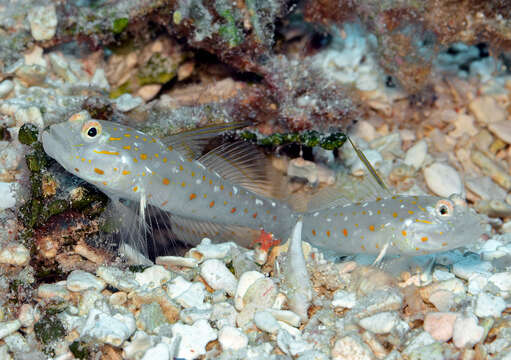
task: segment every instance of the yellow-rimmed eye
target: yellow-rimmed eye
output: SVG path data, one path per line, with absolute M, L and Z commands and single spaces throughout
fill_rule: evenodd
M 452 216 L 454 208 L 454 206 L 452 202 L 448 200 L 444 199 L 438 201 L 435 207 L 435 209 L 438 215 L 444 217 L 448 217 Z
M 82 135 L 87 139 L 93 139 L 100 135 L 102 129 L 101 124 L 97 121 L 88 121 L 83 125 L 82 130 Z

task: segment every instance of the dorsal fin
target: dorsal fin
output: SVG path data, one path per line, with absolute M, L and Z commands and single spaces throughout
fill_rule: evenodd
M 252 144 L 242 141 L 238 141 L 233 143 L 223 144 L 212 150 L 198 159 L 198 161 L 211 170 L 216 172 L 221 176 L 232 183 L 240 185 L 249 190 L 264 196 L 272 196 L 271 192 L 272 186 L 268 179 L 266 172 L 266 159 Z
M 358 157 L 366 167 L 367 173 L 363 178 L 356 178 L 347 174 L 338 174 L 335 184 L 319 191 L 310 198 L 307 204 L 307 211 L 314 211 L 333 206 L 340 206 L 357 202 L 368 201 L 373 201 L 379 198 L 384 198 L 392 196 L 392 193 L 376 170 L 361 151 L 349 137 L 347 137 L 354 150 Z
M 175 134 L 159 139 L 167 146 L 171 146 L 189 159 L 196 159 L 200 157 L 204 148 L 211 139 L 226 131 L 238 129 L 248 126 L 249 122 L 232 122 L 230 123 L 214 124 L 188 130 L 185 130 Z

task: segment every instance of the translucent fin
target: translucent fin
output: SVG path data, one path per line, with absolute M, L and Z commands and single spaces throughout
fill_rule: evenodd
M 260 234 L 260 230 L 256 230 L 237 226 L 217 224 L 205 221 L 200 221 L 178 216 L 172 215 L 170 219 L 171 220 L 172 230 L 178 239 L 190 245 L 195 246 L 206 236 L 216 242 L 234 241 L 241 246 L 245 247 L 249 247 Z
M 348 135 L 347 138 L 352 146 L 354 150 L 359 158 L 364 164 L 369 173 L 372 177 L 386 194 L 387 196 L 391 196 L 392 194 L 391 192 L 386 185 L 381 177 L 374 168 L 368 160 L 363 153 L 354 143 Z
M 223 144 L 199 158 L 198 161 L 211 170 L 216 172 L 225 179 L 233 183 L 241 186 L 247 189 L 265 196 L 272 196 L 272 185 L 268 180 L 265 169 L 266 165 L 266 160 L 262 154 L 252 145 L 242 141 L 232 143 Z
M 213 124 L 189 130 L 186 130 L 176 134 L 160 139 L 165 145 L 170 146 L 184 155 L 188 158 L 192 159 L 196 159 L 201 156 L 203 149 L 211 139 L 226 131 L 238 129 L 248 126 L 249 122 L 235 122 L 233 123 Z

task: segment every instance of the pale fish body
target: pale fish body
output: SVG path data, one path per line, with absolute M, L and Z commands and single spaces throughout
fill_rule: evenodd
M 339 253 L 355 254 L 360 253 L 368 253 L 379 254 L 387 245 L 386 254 L 392 254 L 420 255 L 436 252 L 445 251 L 466 245 L 478 239 L 484 232 L 482 220 L 473 210 L 468 208 L 464 200 L 456 196 L 452 196 L 448 199 L 431 196 L 409 196 L 397 195 L 384 198 L 377 198 L 372 201 L 330 206 L 317 211 L 310 211 L 304 218 L 303 232 L 305 238 L 316 246 Z
M 132 128 L 108 121 L 92 120 L 82 113 L 77 113 L 69 121 L 51 126 L 42 136 L 44 150 L 68 171 L 95 185 L 111 198 L 122 198 L 137 201 L 143 201 L 169 213 L 191 220 L 244 227 L 254 229 L 263 229 L 278 236 L 285 236 L 293 225 L 292 212 L 290 208 L 228 181 L 215 171 L 207 167 L 199 160 L 186 159 L 184 154 L 154 138 Z M 201 237 L 213 234 L 196 234 Z M 230 166 L 227 162 L 219 166 Z

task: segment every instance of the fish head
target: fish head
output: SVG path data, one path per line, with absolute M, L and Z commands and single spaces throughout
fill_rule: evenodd
M 417 201 L 417 205 L 421 211 L 417 211 L 402 221 L 401 234 L 397 235 L 399 240 L 397 245 L 404 252 L 411 255 L 435 253 L 450 250 L 464 246 L 477 241 L 485 232 L 485 227 L 484 218 L 468 207 L 467 202 L 460 196 L 455 194 L 447 198 L 443 198 L 431 196 L 419 196 Z
M 113 122 L 91 119 L 87 112 L 83 111 L 70 117 L 68 121 L 52 125 L 42 133 L 42 142 L 45 152 L 57 161 L 69 172 L 101 188 L 105 187 L 112 188 L 120 181 L 122 172 L 127 170 L 129 162 L 125 161 L 126 157 L 121 148 L 111 141 L 114 128 L 121 126 Z

